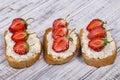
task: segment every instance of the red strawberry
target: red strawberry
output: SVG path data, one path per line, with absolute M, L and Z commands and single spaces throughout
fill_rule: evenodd
M 90 31 L 95 28 L 98 27 L 104 27 L 102 26 L 106 23 L 99 19 L 93 19 L 89 24 L 87 27 L 87 30 Z
M 13 33 L 17 31 L 25 31 L 23 30 L 27 29 L 27 25 L 28 25 L 24 19 L 20 18 L 15 18 L 9 28 L 9 31 Z
M 102 50 L 104 46 L 103 47 L 104 42 L 101 38 L 98 38 L 94 39 L 90 41 L 89 40 L 89 45 L 88 46 L 92 49 L 96 51 L 98 51 Z
M 105 28 L 101 27 L 98 27 L 90 31 L 87 37 L 91 40 L 91 39 L 98 38 L 104 38 L 106 36 L 106 32 Z
M 53 23 L 53 29 L 52 27 L 53 31 L 57 29 L 63 27 L 61 28 L 65 27 L 69 26 L 68 25 L 67 21 L 62 18 L 58 18 L 60 19 L 56 19 Z
M 88 46 L 95 51 L 99 51 L 103 49 L 107 44 L 108 43 L 112 42 L 110 40 L 109 42 L 106 38 L 102 39 L 104 38 L 96 38 L 94 39 L 90 41 L 89 40 L 89 45 Z
M 16 43 L 13 48 L 16 53 L 22 55 L 26 54 L 29 50 L 29 46 L 27 42 L 21 41 L 20 41 Z
M 53 31 L 52 33 L 52 37 L 55 39 L 59 38 L 57 37 L 62 37 L 67 35 L 68 33 L 68 29 L 66 28 L 58 28 L 58 29 Z
M 16 42 L 21 41 L 26 41 L 28 37 L 28 33 L 25 31 L 20 31 L 13 33 L 13 34 L 11 38 L 12 40 Z
M 60 37 L 55 40 L 54 41 L 52 47 L 52 49 L 56 52 L 62 52 L 68 49 L 69 47 L 69 40 L 65 37 Z

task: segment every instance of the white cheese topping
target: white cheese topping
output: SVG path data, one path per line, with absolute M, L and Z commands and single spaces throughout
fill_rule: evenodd
M 85 29 L 84 28 L 81 42 L 82 46 L 83 44 L 82 48 L 82 52 L 86 54 L 88 57 L 98 59 L 102 59 L 107 57 L 111 55 L 112 55 L 112 54 L 115 49 L 115 43 L 113 40 L 112 42 L 113 39 L 110 33 L 108 31 L 107 33 L 107 37 L 108 41 L 112 41 L 106 45 L 103 49 L 104 50 L 102 50 L 98 52 L 95 51 L 88 47 L 89 38 L 88 40 L 87 36 L 89 32 Z
M 52 36 L 52 32 L 49 32 L 47 36 L 48 44 L 47 43 L 48 47 L 48 51 L 47 49 L 48 53 L 48 54 L 52 55 L 53 58 L 66 58 L 72 55 L 73 53 L 76 49 L 77 39 L 77 37 L 75 33 L 76 32 L 72 32 L 70 36 L 71 37 L 73 38 L 73 42 L 70 41 L 69 43 L 69 47 L 66 51 L 57 53 L 58 52 L 55 52 L 52 48 L 53 40 Z
M 27 41 L 29 45 L 31 45 L 29 49 L 29 52 L 28 53 L 24 55 L 20 55 L 14 52 L 13 47 L 15 44 L 15 42 L 11 39 L 12 33 L 8 31 L 7 32 L 5 38 L 7 46 L 6 47 L 6 55 L 10 56 L 16 60 L 20 61 L 24 61 L 28 59 L 34 55 L 34 54 L 39 53 L 40 53 L 41 49 L 41 47 L 40 40 L 37 38 L 37 34 L 33 34 L 29 35 L 29 36 Z M 29 33 L 31 33 L 30 31 Z

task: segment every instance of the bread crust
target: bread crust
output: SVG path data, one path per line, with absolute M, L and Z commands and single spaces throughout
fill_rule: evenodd
M 85 55 L 87 54 L 82 52 L 82 56 L 84 60 L 88 65 L 98 67 L 109 65 L 114 63 L 117 53 L 117 48 L 115 40 L 114 39 L 115 45 L 115 49 L 112 54 L 112 55 L 102 59 L 89 58 L 89 56 Z M 80 40 L 82 40 L 83 29 L 81 29 L 80 32 Z M 83 44 L 81 44 L 81 48 L 82 48 Z M 81 51 L 82 51 L 83 50 L 81 50 Z
M 46 62 L 46 63 L 51 64 L 63 64 L 70 61 L 78 51 L 80 46 L 80 41 L 78 37 L 77 41 L 76 50 L 74 51 L 72 55 L 66 58 L 56 58 L 58 59 L 54 58 L 53 57 L 53 56 L 49 54 L 48 53 L 48 44 L 47 46 L 48 42 L 47 37 L 48 33 L 52 31 L 51 27 L 50 29 L 49 27 L 45 32 L 44 37 L 44 41 L 43 39 L 44 43 L 43 41 L 44 45 L 44 58 Z M 76 33 L 77 37 L 79 36 L 77 35 Z
M 4 51 L 7 62 L 8 60 L 9 65 L 13 67 L 14 68 L 19 69 L 31 66 L 32 65 L 38 60 L 41 54 L 42 50 L 42 48 L 40 52 L 41 53 L 37 53 L 35 54 L 27 60 L 23 61 L 19 61 L 10 56 L 7 55 L 6 50 L 7 45 L 6 42 L 5 38 L 7 31 L 5 31 L 4 34 Z M 40 44 L 42 47 L 41 43 L 40 41 Z

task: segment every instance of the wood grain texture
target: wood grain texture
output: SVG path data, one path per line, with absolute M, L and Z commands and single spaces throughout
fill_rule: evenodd
M 120 31 L 120 0 L 4 0 L 0 0 L 0 80 L 120 80 L 120 37 L 119 39 Z M 115 39 L 117 43 L 118 48 L 118 52 L 117 57 L 114 64 L 107 66 L 99 68 L 92 67 L 85 64 L 81 56 L 76 55 L 71 61 L 65 64 L 61 65 L 50 65 L 46 64 L 44 60 L 42 54 L 40 60 L 38 60 L 35 64 L 28 68 L 20 69 L 14 69 L 10 67 L 8 63 L 5 59 L 4 50 L 3 52 L 4 42 L 3 33 L 10 25 L 13 19 L 17 17 L 27 18 L 31 17 L 36 19 L 28 21 L 31 25 L 29 25 L 28 29 L 37 32 L 41 41 L 43 40 L 43 35 L 45 31 L 48 27 L 51 27 L 54 20 L 60 17 L 64 17 L 69 14 L 70 14 L 69 20 L 73 18 L 73 22 L 70 24 L 69 28 L 76 28 L 76 32 L 79 32 L 80 28 L 86 27 L 90 21 L 91 20 L 95 18 L 99 18 L 107 22 L 108 23 L 104 26 L 108 29 L 113 28 L 111 32 Z

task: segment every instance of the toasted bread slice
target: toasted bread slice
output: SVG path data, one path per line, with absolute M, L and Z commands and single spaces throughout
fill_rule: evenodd
M 39 53 L 34 53 L 34 55 L 33 55 L 26 60 L 22 61 L 17 60 L 11 56 L 8 56 L 7 53 L 7 45 L 5 37 L 6 37 L 8 31 L 5 31 L 4 34 L 4 51 L 6 59 L 9 63 L 11 67 L 12 66 L 14 68 L 20 69 L 21 68 L 28 67 L 32 65 L 39 59 L 41 53 L 42 47 L 40 42 L 40 48 L 41 48 Z M 39 39 L 38 36 L 37 38 Z
M 84 53 L 81 48 L 81 52 L 82 50 L 82 56 L 85 62 L 89 65 L 97 67 L 105 66 L 110 64 L 114 63 L 117 53 L 117 48 L 114 38 L 113 41 L 115 44 L 116 45 L 112 47 L 115 47 L 114 51 L 112 51 L 112 55 L 106 57 L 101 59 L 99 58 L 95 59 L 97 58 L 92 58 L 87 55 L 87 53 Z M 82 29 L 81 28 L 80 33 L 81 47 L 82 48 L 83 48 L 84 44 L 82 42 L 82 38 L 84 31 L 84 29 Z
M 45 33 L 44 36 L 44 58 L 46 62 L 46 63 L 51 64 L 62 64 L 67 62 L 71 60 L 78 51 L 79 50 L 80 44 L 78 36 L 75 32 L 75 34 L 77 38 L 77 40 L 76 49 L 71 53 L 73 54 L 65 58 L 60 57 L 56 58 L 52 57 L 54 56 L 50 54 L 48 50 L 48 43 L 49 39 L 48 41 L 47 36 L 52 30 L 51 28 L 48 28 Z M 58 54 L 62 54 L 60 53 L 58 53 Z M 57 53 L 56 53 L 56 54 L 57 54 Z

